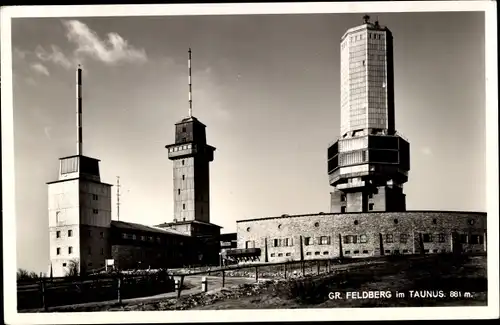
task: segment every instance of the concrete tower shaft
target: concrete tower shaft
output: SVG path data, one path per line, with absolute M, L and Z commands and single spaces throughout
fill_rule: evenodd
M 369 16 L 364 16 L 364 24 L 347 30 L 341 40 L 341 116 L 340 137 L 328 149 L 328 171 L 330 185 L 336 187 L 332 193 L 332 212 L 400 211 L 405 210 L 406 206 L 402 186 L 408 179 L 408 172 L 410 168 L 409 143 L 396 132 L 394 113 L 394 83 L 393 36 L 389 29 L 369 20 Z

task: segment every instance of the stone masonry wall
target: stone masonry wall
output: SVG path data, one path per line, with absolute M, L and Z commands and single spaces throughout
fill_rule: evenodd
M 260 262 L 266 261 L 265 243 L 267 237 L 267 261 L 274 262 L 289 260 L 299 260 L 301 256 L 301 236 L 304 244 L 302 248 L 305 259 L 337 257 L 341 255 L 353 257 L 362 257 L 387 254 L 438 253 L 451 252 L 453 248 L 463 251 L 486 251 L 486 213 L 472 212 L 406 211 L 408 212 L 384 212 L 304 215 L 300 216 L 289 216 L 241 221 L 237 222 L 237 248 L 255 247 L 261 249 Z M 356 242 L 351 237 L 346 240 L 345 236 L 355 236 Z M 341 247 L 339 236 L 343 239 Z M 472 243 L 473 238 L 479 243 Z M 482 236 L 482 240 L 474 236 Z M 460 244 L 459 239 L 466 242 Z

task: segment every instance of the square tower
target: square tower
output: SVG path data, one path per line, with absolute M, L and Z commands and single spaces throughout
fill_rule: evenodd
M 60 158 L 59 174 L 58 181 L 48 182 L 48 200 L 50 251 L 50 258 L 53 277 L 65 276 L 75 269 L 79 274 L 104 267 L 105 259 L 110 259 L 111 253 L 108 239 L 111 220 L 111 185 L 100 182 L 99 160 L 81 155 Z
M 167 146 L 169 159 L 173 161 L 173 182 L 174 186 L 173 190 L 174 204 L 174 222 L 180 222 L 197 221 L 206 223 L 210 223 L 210 201 L 209 178 L 209 163 L 213 161 L 215 148 L 206 143 L 205 125 L 193 116 L 179 121 L 175 126 L 175 143 Z

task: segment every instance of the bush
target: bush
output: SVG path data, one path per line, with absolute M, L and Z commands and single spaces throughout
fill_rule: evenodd
M 40 277 L 34 272 L 30 272 L 24 269 L 19 268 L 17 272 L 17 280 L 23 280 L 36 279 Z

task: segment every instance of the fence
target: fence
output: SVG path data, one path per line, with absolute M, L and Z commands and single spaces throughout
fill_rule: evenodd
M 381 258 L 375 257 L 374 258 L 354 259 L 346 258 L 324 259 L 316 259 L 300 261 L 290 261 L 275 263 L 256 263 L 240 265 L 231 265 L 223 267 L 219 267 L 207 270 L 191 272 L 177 272 L 173 274 L 176 278 L 175 283 L 175 289 L 177 292 L 177 299 L 181 296 L 182 292 L 195 292 L 206 291 L 218 288 L 256 282 L 266 279 L 285 279 L 310 276 L 334 272 L 341 273 L 345 273 L 348 264 L 365 264 L 371 260 L 376 260 Z
M 46 310 L 51 307 L 84 303 L 91 302 L 97 302 L 115 300 L 119 302 L 123 299 L 148 296 L 168 292 L 174 291 L 174 282 L 172 277 L 165 272 L 158 272 L 153 274 L 129 275 L 120 274 L 106 275 L 96 275 L 85 277 L 47 278 L 43 278 L 30 281 L 25 280 L 18 281 L 17 290 L 17 296 L 18 310 L 43 308 Z

